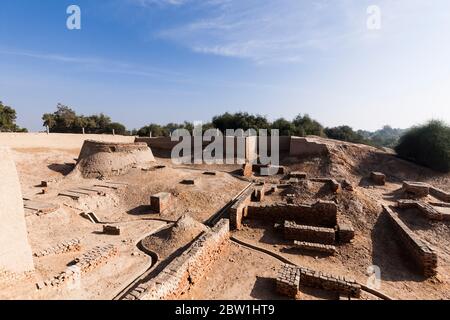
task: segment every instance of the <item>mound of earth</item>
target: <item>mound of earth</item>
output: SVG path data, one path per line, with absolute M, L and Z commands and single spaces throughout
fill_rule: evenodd
M 80 173 L 85 178 L 99 178 L 122 175 L 127 173 L 133 166 L 145 166 L 155 161 L 154 157 L 150 148 L 144 143 L 114 143 L 102 142 L 90 140 L 86 140 L 80 152 L 75 170 L 76 173 Z
M 178 249 L 184 247 L 198 237 L 203 232 L 207 231 L 207 227 L 201 223 L 197 221 L 187 214 L 179 218 L 179 219 L 173 226 L 143 240 L 142 245 L 147 249 L 157 253 L 163 259 L 167 257 Z

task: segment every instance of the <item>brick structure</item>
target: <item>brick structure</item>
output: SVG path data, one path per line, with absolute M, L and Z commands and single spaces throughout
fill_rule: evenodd
M 295 240 L 323 244 L 334 244 L 335 240 L 335 230 L 331 228 L 312 227 L 312 226 L 299 225 L 292 221 L 285 221 L 284 226 L 284 238 L 287 240 Z
M 300 286 L 300 271 L 298 267 L 288 264 L 284 264 L 280 269 L 276 281 L 276 289 L 278 293 L 284 296 L 294 299 L 299 299 L 300 297 L 299 284 Z
M 360 298 L 361 294 L 361 287 L 355 280 L 351 279 L 341 276 L 337 276 L 301 267 L 299 267 L 300 277 L 300 286 L 312 287 L 335 292 L 356 298 Z
M 251 177 L 253 174 L 253 165 L 249 163 L 245 163 L 243 166 L 242 171 L 242 175 L 245 177 Z
M 386 178 L 385 174 L 378 172 L 371 172 L 370 177 L 371 179 L 375 184 L 380 185 L 382 186 L 386 184 Z
M 430 187 L 429 185 L 424 183 L 418 182 L 405 181 L 403 184 L 403 188 L 405 192 L 415 197 L 425 197 L 429 195 L 430 191 Z
M 406 250 L 406 251 L 424 276 L 429 277 L 435 276 L 437 273 L 438 258 L 436 252 L 430 247 L 416 236 L 401 220 L 396 213 L 387 206 L 383 206 L 384 211 L 387 215 L 396 232 L 398 239 Z
M 294 171 L 296 172 L 291 172 L 290 174 L 290 178 L 303 179 L 307 179 L 307 174 L 306 172 Z
M 312 178 L 311 181 L 316 182 L 324 183 L 328 185 L 331 190 L 331 191 L 336 193 L 340 191 L 340 187 L 341 187 L 340 183 L 335 179 L 331 178 Z
M 190 287 L 203 279 L 207 272 L 209 272 L 216 260 L 228 250 L 229 246 L 229 222 L 225 219 L 221 219 L 214 227 L 203 234 L 183 253 L 170 262 L 159 274 L 148 282 L 140 285 L 136 288 L 123 299 L 128 300 L 160 300 L 177 299 L 184 293 L 188 291 Z
M 300 289 L 302 286 L 307 287 L 311 287 L 334 292 L 350 297 L 356 298 L 360 298 L 361 294 L 361 287 L 355 280 L 340 276 L 336 276 L 302 267 L 284 264 L 279 271 L 277 279 L 277 292 L 291 298 L 298 298 L 300 295 Z
M 430 190 L 430 194 L 434 197 L 442 201 L 446 202 L 450 202 L 450 193 L 434 187 L 431 187 Z
M 337 225 L 337 206 L 334 202 L 326 201 L 319 201 L 311 205 L 297 205 L 281 203 L 278 203 L 270 205 L 264 205 L 252 204 L 248 206 L 246 215 L 248 219 L 260 220 L 272 222 L 279 222 L 288 220 L 293 221 L 299 224 L 333 228 Z
M 172 197 L 170 193 L 161 192 L 152 196 L 150 200 L 151 204 L 151 210 L 157 213 L 161 213 L 165 211 L 171 204 Z
M 253 201 L 260 202 L 264 201 L 265 195 L 265 184 L 261 184 L 263 185 L 256 186 L 253 193 L 252 198 Z
M 337 227 L 336 228 L 336 238 L 338 242 L 343 243 L 349 243 L 354 239 L 355 233 L 354 229 L 352 225 L 348 223 L 338 223 Z
M 90 272 L 95 269 L 100 267 L 105 264 L 112 258 L 118 254 L 118 250 L 114 245 L 110 244 L 105 246 L 98 246 L 87 252 L 74 260 L 72 265 L 64 271 L 59 274 L 51 279 L 37 283 L 36 285 L 38 290 L 44 289 L 47 287 L 58 287 L 69 281 L 74 281 L 76 277 L 86 273 Z
M 230 228 L 233 230 L 240 230 L 242 226 L 242 220 L 247 214 L 247 206 L 250 204 L 252 195 L 254 191 L 254 187 L 250 187 L 240 196 L 229 210 L 230 222 Z
M 436 220 L 441 221 L 448 217 L 436 209 L 431 205 L 427 203 L 419 201 L 411 200 L 399 200 L 397 203 L 397 207 L 403 209 L 407 209 L 412 208 L 417 209 L 426 217 L 431 220 Z
M 121 234 L 121 228 L 117 226 L 105 225 L 103 227 L 103 233 L 109 235 L 115 235 L 117 236 Z
M 45 249 L 35 253 L 34 254 L 35 257 L 42 257 L 52 255 L 56 255 L 71 252 L 81 251 L 81 240 L 77 238 L 68 241 L 64 241 L 54 246 Z
M 333 245 L 327 245 L 318 243 L 314 243 L 302 241 L 294 241 L 294 247 L 301 250 L 307 251 L 318 252 L 324 254 L 330 255 L 334 255 L 336 252 L 336 247 Z

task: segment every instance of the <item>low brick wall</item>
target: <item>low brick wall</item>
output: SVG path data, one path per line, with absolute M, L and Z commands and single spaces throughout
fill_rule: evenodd
M 436 220 L 440 221 L 444 220 L 444 215 L 433 207 L 432 205 L 423 202 L 411 200 L 399 200 L 397 203 L 398 208 L 405 209 L 412 208 L 417 209 L 426 217 L 431 220 Z
M 450 202 L 450 193 L 444 191 L 440 189 L 433 187 L 431 187 L 430 190 L 430 194 L 434 197 L 442 201 L 446 202 Z
M 300 294 L 300 286 L 319 288 L 320 289 L 337 292 L 341 294 L 356 298 L 359 298 L 361 294 L 361 286 L 354 280 L 339 276 L 336 276 L 305 268 L 286 264 L 284 264 L 281 268 L 278 275 L 276 284 L 277 292 L 291 298 L 299 298 Z
M 301 250 L 330 255 L 334 255 L 336 252 L 336 247 L 333 245 L 326 245 L 317 243 L 313 243 L 301 241 L 294 241 L 294 247 Z
M 270 205 L 257 205 L 252 204 L 248 206 L 246 218 L 251 219 L 260 220 L 272 222 L 293 221 L 299 224 L 333 228 L 337 225 L 337 206 L 334 202 L 324 201 L 319 201 L 312 205 L 297 205 L 281 203 Z
M 230 228 L 233 230 L 240 230 L 242 226 L 242 220 L 247 214 L 247 207 L 250 203 L 254 192 L 254 187 L 251 187 L 247 190 L 240 196 L 229 210 L 230 222 Z
M 350 296 L 350 297 L 359 298 L 361 294 L 361 286 L 354 280 L 341 276 L 336 276 L 313 270 L 301 267 L 299 267 L 300 277 L 300 285 L 302 286 L 318 288 L 330 291 L 333 291 Z
M 299 225 L 292 221 L 285 221 L 284 226 L 284 235 L 285 239 L 290 240 L 295 240 L 314 243 L 327 244 L 335 244 L 335 230 L 331 228 L 313 227 L 311 226 Z
M 124 298 L 127 300 L 158 300 L 177 299 L 184 293 L 188 291 L 190 287 L 201 280 L 212 267 L 214 263 L 229 247 L 229 223 L 227 219 L 221 219 L 214 227 L 203 234 L 182 254 L 170 262 L 157 276 L 146 283 L 140 285 Z
M 396 213 L 387 206 L 383 206 L 384 211 L 389 218 L 395 230 L 399 240 L 405 248 L 409 255 L 419 268 L 422 274 L 427 277 L 431 277 L 437 274 L 438 257 L 434 250 L 418 238 L 414 234 L 400 219 Z
M 352 225 L 348 223 L 338 223 L 338 224 L 336 228 L 336 240 L 341 243 L 349 243 L 354 239 L 355 233 L 354 229 Z

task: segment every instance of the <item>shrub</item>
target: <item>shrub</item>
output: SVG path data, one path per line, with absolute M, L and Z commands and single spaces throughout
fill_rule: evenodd
M 401 137 L 399 142 L 395 149 L 400 157 L 407 159 L 441 172 L 450 172 L 450 127 L 441 121 L 433 120 L 424 125 L 414 127 L 408 131 Z

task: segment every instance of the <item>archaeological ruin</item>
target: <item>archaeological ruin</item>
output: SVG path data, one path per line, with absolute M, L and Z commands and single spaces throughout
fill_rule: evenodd
M 75 147 L 54 149 L 50 135 L 44 137 L 41 148 L 28 155 L 22 148 L 0 148 L 1 193 L 2 243 L 0 250 L 0 297 L 8 299 L 94 299 L 127 300 L 226 299 L 371 300 L 449 298 L 444 279 L 449 272 L 448 261 L 450 202 L 448 185 L 412 174 L 417 168 L 375 148 L 314 137 L 280 137 L 281 163 L 260 163 L 256 139 L 243 138 L 245 149 L 243 162 L 206 164 L 173 163 L 168 155 L 175 145 L 169 138 L 134 138 L 114 136 L 80 138 Z M 380 270 L 378 275 L 369 270 Z

